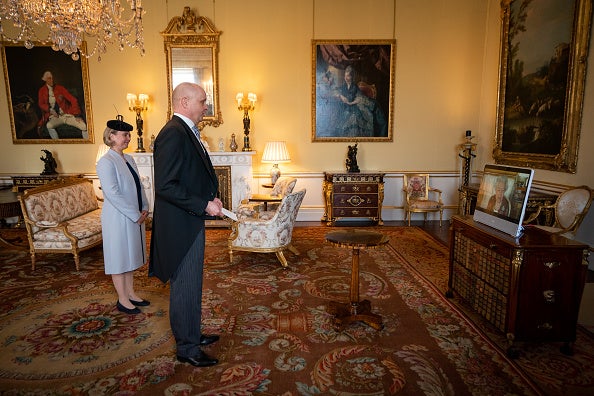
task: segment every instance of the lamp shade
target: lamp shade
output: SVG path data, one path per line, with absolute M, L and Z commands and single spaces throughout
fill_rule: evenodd
M 275 164 L 282 163 L 286 163 L 291 161 L 290 156 L 288 150 L 284 141 L 274 141 L 266 143 L 264 151 L 262 158 L 262 163 L 271 163 Z
M 109 151 L 110 147 L 102 143 L 99 147 L 97 152 L 96 159 L 96 164 L 99 160 L 99 159 Z

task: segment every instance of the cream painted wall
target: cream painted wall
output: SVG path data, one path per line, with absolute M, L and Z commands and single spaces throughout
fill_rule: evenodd
M 457 147 L 466 129 L 478 130 L 487 3 L 468 0 L 419 2 L 384 0 L 353 1 L 281 1 L 257 0 L 246 2 L 235 0 L 218 1 L 204 0 L 191 3 L 200 15 L 207 16 L 222 31 L 219 56 L 220 98 L 224 122 L 220 127 L 204 129 L 212 147 L 221 136 L 228 142 L 231 133 L 242 135 L 242 115 L 235 107 L 234 97 L 237 91 L 252 91 L 258 94 L 258 105 L 252 116 L 251 146 L 258 152 L 255 171 L 267 172 L 269 165 L 260 165 L 258 158 L 266 141 L 273 138 L 287 140 L 293 161 L 282 168 L 290 172 L 318 172 L 329 169 L 343 169 L 348 142 L 311 143 L 312 39 L 396 39 L 394 142 L 360 144 L 358 160 L 360 169 L 453 171 L 457 166 Z M 171 17 L 181 14 L 186 0 L 145 0 L 145 37 L 146 55 L 141 58 L 137 50 L 110 48 L 99 63 L 95 57 L 90 59 L 89 68 L 95 144 L 12 144 L 6 96 L 0 95 L 0 123 L 4 130 L 0 137 L 1 150 L 0 173 L 37 173 L 41 171 L 40 148 L 50 149 L 58 159 L 60 173 L 94 173 L 95 155 L 106 120 L 115 117 L 114 104 L 128 121 L 133 120 L 133 114 L 126 109 L 126 92 L 145 92 L 151 96 L 150 107 L 145 116 L 145 136 L 156 134 L 165 121 L 167 106 L 164 51 L 160 34 Z M 5 90 L 2 79 L 0 90 Z
M 265 174 L 270 166 L 260 164 L 259 159 L 266 140 L 282 139 L 287 141 L 293 161 L 282 166 L 283 171 L 305 175 L 343 168 L 348 143 L 311 143 L 312 39 L 396 39 L 395 89 L 393 142 L 376 143 L 360 142 L 358 160 L 360 168 L 398 173 L 403 171 L 456 172 L 459 166 L 458 146 L 468 128 L 477 136 L 477 170 L 491 160 L 496 115 L 500 25 L 498 0 L 442 0 L 420 1 L 398 0 L 250 0 L 199 0 L 191 2 L 184 0 L 144 0 L 146 12 L 144 19 L 146 55 L 141 58 L 137 50 L 110 48 L 100 62 L 94 57 L 89 62 L 90 87 L 95 138 L 95 144 L 12 144 L 6 94 L 0 96 L 0 176 L 18 173 L 38 173 L 44 168 L 39 158 L 41 149 L 50 149 L 58 160 L 60 173 L 94 173 L 95 156 L 106 120 L 115 117 L 114 104 L 129 122 L 134 120 L 125 100 L 126 92 L 147 93 L 151 98 L 145 118 L 145 147 L 151 134 L 156 134 L 166 121 L 167 99 L 164 49 L 160 33 L 172 17 L 180 15 L 185 5 L 191 5 L 198 13 L 211 19 L 221 34 L 219 61 L 220 99 L 224 123 L 220 127 L 204 129 L 212 148 L 222 136 L 228 145 L 231 133 L 242 136 L 242 115 L 235 107 L 235 94 L 240 91 L 258 93 L 258 104 L 252 116 L 251 146 L 257 151 L 254 172 Z M 584 111 L 577 174 L 537 170 L 536 179 L 565 185 L 594 184 L 594 113 Z M 589 67 L 583 108 L 590 109 L 594 106 L 594 69 Z M 5 91 L 5 80 L 0 78 L 0 91 Z

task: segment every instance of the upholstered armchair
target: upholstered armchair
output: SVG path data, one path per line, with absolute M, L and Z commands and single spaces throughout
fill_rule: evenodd
M 228 245 L 230 261 L 233 261 L 233 251 L 242 251 L 262 253 L 275 253 L 283 268 L 288 268 L 288 264 L 286 258 L 284 257 L 283 250 L 288 249 L 298 256 L 299 253 L 291 243 L 292 239 L 292 233 L 296 217 L 300 206 L 306 191 L 304 189 L 284 196 L 277 210 L 264 212 L 257 218 L 241 218 L 236 222 L 232 222 L 232 231 L 228 239 Z
M 554 210 L 554 214 L 555 220 L 553 226 L 547 226 L 533 225 L 552 233 L 560 234 L 568 238 L 573 239 L 589 209 L 594 196 L 594 191 L 587 186 L 579 186 L 565 191 L 558 196 L 554 204 L 546 205 L 540 205 L 535 212 L 530 215 L 524 222 L 524 224 L 529 224 L 535 221 L 539 216 L 543 210 Z
M 408 224 L 410 227 L 411 217 L 412 213 L 423 213 L 425 222 L 429 212 L 439 212 L 440 219 L 439 224 L 441 228 L 443 213 L 442 191 L 436 188 L 430 187 L 429 174 L 405 174 L 404 177 L 403 189 L 405 197 L 404 209 L 405 211 L 405 220 L 408 219 Z
M 283 197 L 292 192 L 296 184 L 297 180 L 295 177 L 282 176 L 278 178 L 273 187 L 270 194 L 253 194 L 250 198 L 243 200 L 236 211 L 239 218 L 258 217 L 260 213 L 277 209 Z

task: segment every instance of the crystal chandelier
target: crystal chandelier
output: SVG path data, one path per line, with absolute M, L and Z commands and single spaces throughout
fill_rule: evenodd
M 145 51 L 144 47 L 141 0 L 126 0 L 130 7 L 131 15 L 124 17 L 125 7 L 120 6 L 120 0 L 0 0 L 0 35 L 3 39 L 16 43 L 24 41 L 24 46 L 29 49 L 33 47 L 35 40 L 45 45 L 51 45 L 54 50 L 63 51 L 75 60 L 79 60 L 79 54 L 88 58 L 98 53 L 99 61 L 102 54 L 106 52 L 108 43 L 119 42 L 120 51 L 127 45 L 133 48 L 138 48 L 143 56 Z M 2 24 L 11 21 L 18 33 L 15 37 L 7 37 Z M 46 39 L 40 39 L 35 32 L 34 25 L 41 26 L 45 25 L 50 29 Z M 94 38 L 95 44 L 92 49 L 88 52 L 83 49 L 82 42 L 88 38 Z

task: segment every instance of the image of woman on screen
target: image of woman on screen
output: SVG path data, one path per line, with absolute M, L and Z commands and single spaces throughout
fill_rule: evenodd
M 505 195 L 507 188 L 507 182 L 505 178 L 501 177 L 496 179 L 495 186 L 495 194 L 492 195 L 488 201 L 487 210 L 506 216 L 510 216 L 510 203 L 508 199 Z

